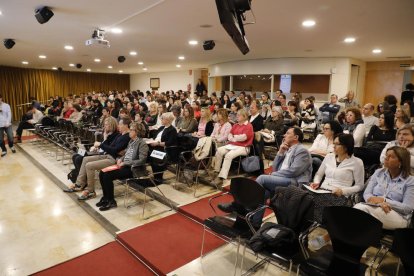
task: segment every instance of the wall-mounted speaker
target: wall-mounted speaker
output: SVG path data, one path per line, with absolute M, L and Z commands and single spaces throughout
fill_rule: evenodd
M 37 20 L 40 24 L 43 24 L 49 21 L 50 19 L 54 14 L 51 9 L 45 6 L 35 10 L 35 16 Z
M 126 59 L 125 56 L 119 56 L 117 59 L 119 63 L 123 63 Z
M 82 69 L 82 64 L 78 63 L 77 65 L 76 63 L 76 68 L 80 69 L 81 67 Z
M 12 39 L 6 39 L 5 38 L 4 43 L 5 48 L 9 49 L 13 48 L 14 44 L 15 46 L 15 41 Z
M 215 42 L 212 40 L 206 40 L 208 41 L 204 41 L 203 46 L 204 50 L 212 50 L 215 46 Z

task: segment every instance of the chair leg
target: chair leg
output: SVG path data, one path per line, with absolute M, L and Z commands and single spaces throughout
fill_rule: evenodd
M 203 256 L 204 244 L 205 240 L 205 236 L 206 228 L 204 224 L 203 227 L 203 231 L 202 242 L 200 255 L 201 259 Z
M 401 260 L 402 259 L 398 258 L 398 262 L 396 272 L 396 276 L 400 275 L 399 274 L 399 270 L 401 262 Z
M 247 245 L 245 243 L 244 245 L 243 252 L 241 261 L 240 270 L 240 274 L 243 275 L 244 263 L 245 256 L 246 250 Z
M 237 272 L 237 268 L 239 255 L 239 251 L 241 242 L 241 238 L 239 235 L 237 242 L 237 246 L 236 257 L 234 269 L 234 276 L 236 276 Z

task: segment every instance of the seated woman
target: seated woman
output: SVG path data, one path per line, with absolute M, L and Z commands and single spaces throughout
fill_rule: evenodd
M 301 113 L 302 121 L 301 126 L 302 130 L 309 129 L 314 130 L 316 127 L 316 113 L 315 108 L 313 102 L 311 98 L 306 98 L 304 104 L 305 102 L 305 106 Z
M 157 111 L 158 109 L 157 119 L 155 125 L 149 126 L 148 125 L 149 132 L 149 136 L 151 137 L 155 137 L 155 135 L 158 129 L 162 126 L 161 119 L 162 114 L 166 113 L 167 112 L 167 108 L 165 104 L 166 103 L 161 103 L 163 104 L 158 104 Z
M 252 145 L 254 136 L 252 124 L 248 120 L 248 113 L 243 109 L 239 110 L 237 115 L 238 119 L 238 123 L 233 126 L 228 137 L 228 144 L 217 149 L 215 162 L 214 173 L 215 178 L 213 183 L 219 187 L 223 185 L 223 179 L 227 179 L 228 174 L 230 169 L 231 163 L 233 159 L 239 156 L 247 156 L 250 150 L 250 146 Z
M 284 113 L 284 124 L 291 127 L 294 126 L 299 126 L 300 120 L 301 120 L 301 116 L 298 110 L 298 104 L 294 101 L 289 101 L 287 106 L 287 110 Z
M 145 134 L 145 128 L 143 124 L 135 123 L 131 123 L 129 134 L 130 140 L 124 156 L 118 159 L 116 164 L 118 165 L 119 169 L 112 170 L 106 172 L 100 171 L 99 177 L 103 192 L 103 196 L 96 205 L 100 211 L 106 211 L 112 208 L 117 208 L 117 203 L 114 198 L 114 187 L 113 180 L 117 179 L 121 180 L 133 177 L 132 166 L 136 169 L 144 171 L 149 149 L 144 140 L 142 139 Z
M 194 114 L 194 118 L 198 120 L 200 119 L 201 114 L 200 103 L 197 101 L 193 101 L 191 105 L 192 109 L 193 107 Z
M 349 134 L 344 134 L 340 133 L 334 140 L 334 152 L 327 154 L 318 170 L 310 187 L 314 189 L 322 188 L 331 191 L 331 193 L 313 193 L 315 205 L 315 220 L 322 223 L 322 216 L 324 207 L 331 206 L 351 206 L 350 200 L 347 198 L 351 195 L 360 191 L 364 188 L 364 169 L 362 160 L 353 156 L 354 144 L 353 136 Z M 324 175 L 325 177 L 324 181 L 320 184 Z
M 334 151 L 334 138 L 343 131 L 341 126 L 340 126 L 339 122 L 335 121 L 328 121 L 323 127 L 323 134 L 318 134 L 309 150 L 312 156 L 312 161 L 313 173 L 315 174 L 318 170 L 322 162 L 326 155 Z
M 395 122 L 394 127 L 397 129 L 401 128 L 404 125 L 410 123 L 410 119 L 408 115 L 402 110 L 403 109 L 399 107 L 396 109 L 395 116 Z
M 200 120 L 198 125 L 198 129 L 197 131 L 192 133 L 191 136 L 190 144 L 191 150 L 195 148 L 197 144 L 199 139 L 206 136 L 210 136 L 212 134 L 214 127 L 213 121 L 211 119 L 211 115 L 210 111 L 208 107 L 203 107 L 201 110 Z
M 264 140 L 264 142 L 269 143 L 275 142 L 275 137 L 279 135 L 283 135 L 284 133 L 284 128 L 283 111 L 281 107 L 279 106 L 274 106 L 271 110 L 271 116 L 266 119 L 264 123 L 264 128 L 260 132 Z
M 365 166 L 368 166 L 376 164 L 380 164 L 380 157 L 381 153 L 385 146 L 387 142 L 394 140 L 396 136 L 396 131 L 394 128 L 394 116 L 391 111 L 387 111 L 380 115 L 379 120 L 379 126 L 373 125 L 367 137 L 367 143 L 362 147 L 354 149 L 354 155 L 362 160 Z
M 355 147 L 361 147 L 363 144 L 365 136 L 365 126 L 363 122 L 361 113 L 359 109 L 354 107 L 351 107 L 346 110 L 345 115 L 346 113 L 345 121 L 344 125 L 342 125 L 344 133 L 353 135 L 355 144 Z
M 372 176 L 364 193 L 364 198 L 367 203 L 357 203 L 354 207 L 370 214 L 382 222 L 384 229 L 388 229 L 405 228 L 409 225 L 414 207 L 414 177 L 410 175 L 410 154 L 406 148 L 395 146 L 386 149 L 386 156 L 384 162 L 384 168 L 378 169 Z
M 162 114 L 161 118 L 162 126 L 159 128 L 153 143 L 150 144 L 150 151 L 155 150 L 165 152 L 170 155 L 175 155 L 173 156 L 168 156 L 171 158 L 178 158 L 178 150 L 168 152 L 166 148 L 177 146 L 177 133 L 176 129 L 172 125 L 172 123 L 175 118 L 171 112 L 166 113 Z M 158 172 L 161 172 L 166 169 L 166 163 L 155 159 L 150 161 L 153 173 L 155 173 L 154 178 L 155 182 L 159 184 L 162 183 L 163 174 Z
M 387 149 L 394 146 L 398 146 L 406 148 L 410 153 L 411 159 L 411 173 L 414 174 L 414 127 L 408 124 L 407 124 L 398 129 L 397 131 L 396 140 L 390 142 L 386 144 L 385 148 L 382 151 L 380 156 L 380 160 L 381 164 L 384 164 Z
M 228 115 L 228 121 L 232 124 L 238 123 L 237 122 L 237 111 L 241 109 L 243 107 L 237 102 L 233 102 L 230 107 L 230 111 Z
M 177 132 L 181 134 L 181 136 L 182 136 L 187 133 L 193 133 L 197 128 L 197 121 L 194 117 L 194 112 L 190 105 L 186 104 L 183 109 L 183 116 L 176 126 L 177 130 Z
M 232 126 L 229 121 L 228 117 L 228 113 L 226 109 L 219 109 L 217 113 L 218 122 L 214 124 L 213 134 L 212 132 L 211 136 L 216 146 L 216 148 L 223 146 L 227 143 L 228 135 L 229 135 L 232 128 Z
M 74 111 L 69 117 L 67 120 L 72 122 L 73 123 L 79 123 L 81 120 L 83 116 L 82 109 L 79 104 L 75 104 L 73 105 Z
M 148 105 L 149 109 L 149 111 L 147 115 L 144 120 L 149 127 L 153 126 L 157 123 L 158 113 L 158 109 L 157 111 L 158 106 L 156 102 L 152 102 L 152 103 Z

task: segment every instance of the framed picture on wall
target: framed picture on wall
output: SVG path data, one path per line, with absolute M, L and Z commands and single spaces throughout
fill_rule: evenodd
M 153 89 L 158 89 L 160 86 L 160 78 L 150 78 L 150 87 Z

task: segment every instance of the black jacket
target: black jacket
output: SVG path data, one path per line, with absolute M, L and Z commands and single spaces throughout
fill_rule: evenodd
M 119 135 L 109 144 L 104 144 L 103 142 L 100 146 L 100 148 L 110 155 L 115 159 L 118 157 L 118 153 L 127 148 L 128 144 L 130 140 L 129 133 L 125 133 L 127 134 Z
M 161 136 L 161 142 L 165 142 L 165 146 L 168 147 L 173 146 L 177 146 L 177 132 L 175 128 L 172 125 L 166 128 L 165 127 L 166 126 L 161 126 L 158 130 L 157 134 L 164 130 L 164 131 Z M 165 128 L 165 130 L 163 129 Z
M 253 127 L 253 131 L 256 132 L 257 132 L 263 129 L 264 127 L 264 121 L 263 117 L 259 114 L 251 123 Z M 251 117 L 250 115 L 249 119 Z

